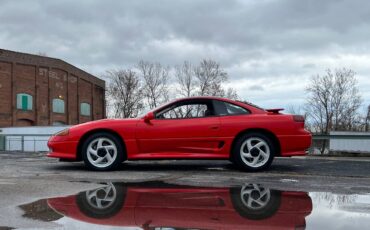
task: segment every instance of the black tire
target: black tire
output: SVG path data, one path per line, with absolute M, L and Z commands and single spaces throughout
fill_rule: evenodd
M 110 133 L 104 132 L 98 132 L 100 133 L 95 133 L 88 137 L 84 142 L 82 146 L 82 151 L 81 155 L 84 162 L 87 167 L 92 170 L 97 171 L 108 171 L 113 170 L 118 168 L 124 160 L 125 158 L 125 154 L 126 154 L 122 143 L 121 140 L 114 135 Z M 90 143 L 99 138 L 104 138 L 108 139 L 115 144 L 115 146 L 117 151 L 117 155 L 115 159 L 111 164 L 106 166 L 107 167 L 98 167 L 93 164 L 89 161 L 87 149 Z
M 233 187 L 235 188 L 230 188 L 230 194 L 232 203 L 234 208 L 238 213 L 240 216 L 247 219 L 258 220 L 266 219 L 272 216 L 276 213 L 280 206 L 281 202 L 281 192 L 276 190 L 270 190 L 268 189 L 270 194 L 269 199 L 266 203 L 266 205 L 257 209 L 249 207 L 243 203 L 241 195 L 241 192 L 242 188 L 240 187 Z
M 247 171 L 253 172 L 260 171 L 267 169 L 271 164 L 276 153 L 276 148 L 273 143 L 271 139 L 267 136 L 261 133 L 255 132 L 251 133 L 247 133 L 243 135 L 238 138 L 233 146 L 233 148 L 231 154 L 232 161 L 236 166 L 242 170 Z M 262 140 L 268 145 L 264 147 L 266 148 L 268 147 L 269 151 L 269 155 L 266 162 L 259 166 L 253 167 L 247 164 L 242 158 L 241 152 L 241 148 L 244 142 L 251 138 L 253 138 Z
M 91 201 L 89 202 L 88 194 L 95 191 L 103 190 L 105 188 L 101 188 L 93 190 L 82 192 L 77 195 L 76 203 L 80 211 L 88 217 L 96 219 L 105 219 L 110 218 L 114 216 L 121 211 L 122 208 L 126 197 L 126 188 L 122 186 L 118 185 L 119 186 L 113 185 L 115 190 L 116 195 L 115 198 L 112 203 L 106 204 L 106 207 L 100 208 L 96 207 Z

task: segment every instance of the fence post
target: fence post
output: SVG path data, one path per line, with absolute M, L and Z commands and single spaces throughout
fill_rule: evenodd
M 1 134 L 0 135 L 0 151 L 5 151 L 6 149 L 6 136 L 5 136 Z
M 22 134 L 21 139 L 21 151 L 24 152 L 24 137 Z

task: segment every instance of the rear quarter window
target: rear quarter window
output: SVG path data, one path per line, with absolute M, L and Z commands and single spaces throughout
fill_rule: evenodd
M 222 116 L 231 115 L 237 115 L 250 114 L 250 111 L 240 106 L 230 103 L 222 101 L 215 100 L 214 102 L 215 105 L 216 115 Z
M 235 105 L 230 103 L 224 102 L 226 106 L 227 112 L 230 115 L 247 114 L 249 114 L 249 111 L 246 109 L 237 105 Z

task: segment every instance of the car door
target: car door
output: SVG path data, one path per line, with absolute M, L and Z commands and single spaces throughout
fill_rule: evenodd
M 219 211 L 224 209 L 225 204 L 220 196 L 219 189 L 197 188 L 187 188 L 176 187 L 172 188 L 152 188 L 141 191 L 137 190 L 137 197 L 135 209 L 136 226 L 142 226 L 146 224 L 154 229 L 163 229 L 178 229 L 220 229 Z
M 219 136 L 220 124 L 219 118 L 214 115 L 212 100 L 202 100 L 188 100 L 176 102 L 154 113 L 155 118 L 146 123 L 144 120 L 138 122 L 136 136 L 140 157 L 157 157 L 182 158 L 207 157 L 217 152 L 220 144 Z

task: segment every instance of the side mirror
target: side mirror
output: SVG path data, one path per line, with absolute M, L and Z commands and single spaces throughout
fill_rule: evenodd
M 149 123 L 151 119 L 152 121 L 154 118 L 154 113 L 152 112 L 147 113 L 144 117 L 144 122 Z

